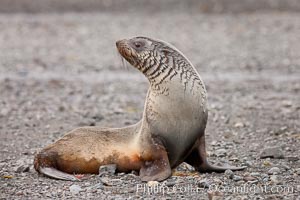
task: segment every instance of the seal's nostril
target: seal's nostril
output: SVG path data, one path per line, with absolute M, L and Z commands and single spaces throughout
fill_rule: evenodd
M 118 48 L 126 44 L 126 40 L 122 39 L 124 40 L 118 40 L 116 43 L 116 45 Z
M 116 46 L 119 47 L 120 43 L 120 40 L 116 42 Z

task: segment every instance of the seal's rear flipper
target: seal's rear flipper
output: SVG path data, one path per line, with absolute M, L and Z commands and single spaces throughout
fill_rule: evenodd
M 199 172 L 204 172 L 202 173 L 209 172 L 217 172 L 221 173 L 224 172 L 229 169 L 233 171 L 235 171 L 242 170 L 248 167 L 244 166 L 240 167 L 230 166 L 214 166 L 210 164 L 207 161 L 206 164 L 200 165 L 200 167 L 198 169 Z
M 48 167 L 40 167 L 39 170 L 39 172 L 47 176 L 57 179 L 62 180 L 75 181 L 79 181 L 79 179 L 72 175 L 58 170 L 54 168 Z
M 165 149 L 162 145 L 160 145 L 154 144 L 151 153 L 151 160 L 147 160 L 146 158 L 140 170 L 139 174 L 142 181 L 161 181 L 166 179 L 171 176 L 171 169 L 168 157 L 168 155 Z
M 186 162 L 194 167 L 197 171 L 202 172 L 218 172 L 220 173 L 225 171 L 228 169 L 232 170 L 233 171 L 242 170 L 248 167 L 244 166 L 240 167 L 228 166 L 214 166 L 208 163 L 206 154 L 205 145 L 205 137 L 203 133 L 203 136 L 200 138 L 196 147 L 190 154 L 186 159 L 185 162 Z

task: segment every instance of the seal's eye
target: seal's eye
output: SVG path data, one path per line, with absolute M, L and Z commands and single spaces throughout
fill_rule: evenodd
M 134 45 L 136 48 L 139 48 L 143 45 L 139 42 L 135 42 Z

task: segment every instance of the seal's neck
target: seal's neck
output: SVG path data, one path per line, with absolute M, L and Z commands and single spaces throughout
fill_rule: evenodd
M 200 96 L 206 100 L 206 90 L 204 84 L 199 75 L 193 66 L 187 61 L 178 60 L 172 58 L 172 63 L 163 63 L 158 67 L 143 72 L 149 81 L 151 90 L 152 91 L 158 94 L 167 95 L 172 95 L 174 92 L 177 97 L 180 94 L 188 95 L 190 94 Z

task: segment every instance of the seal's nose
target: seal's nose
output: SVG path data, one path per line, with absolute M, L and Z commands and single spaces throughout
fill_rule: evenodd
M 117 48 L 120 48 L 122 46 L 126 46 L 127 42 L 127 40 L 125 39 L 121 40 L 118 40 L 116 43 Z
M 116 47 L 118 48 L 120 46 L 121 40 L 118 40 L 116 43 Z

